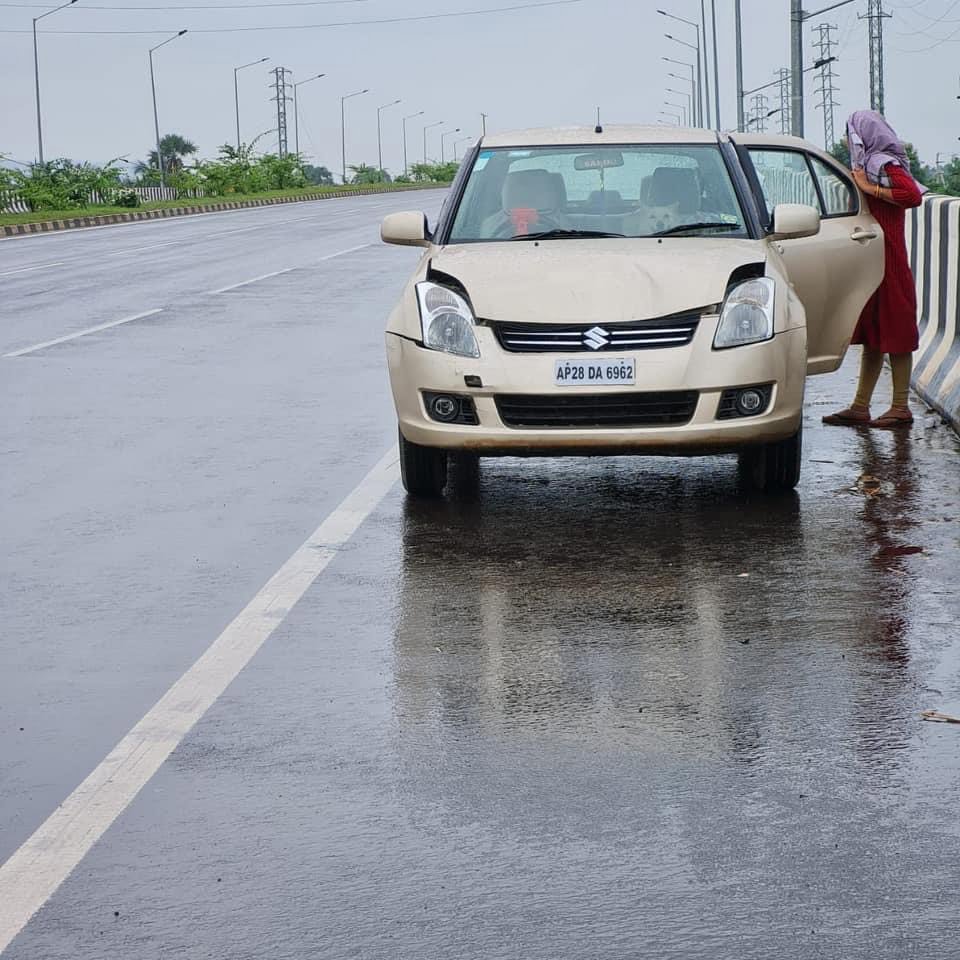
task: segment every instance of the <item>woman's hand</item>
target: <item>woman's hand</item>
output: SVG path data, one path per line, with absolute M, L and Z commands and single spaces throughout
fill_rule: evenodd
M 866 193 L 870 194 L 875 193 L 876 185 L 872 184 L 863 168 L 854 168 L 852 172 L 853 177 L 858 186 Z

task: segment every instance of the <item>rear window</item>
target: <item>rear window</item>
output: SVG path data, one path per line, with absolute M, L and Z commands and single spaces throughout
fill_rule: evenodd
M 496 241 L 553 232 L 560 236 L 596 233 L 627 237 L 646 237 L 671 234 L 743 237 L 747 235 L 740 206 L 719 148 L 714 145 L 653 144 L 639 145 L 567 146 L 484 150 L 479 153 L 454 216 L 449 241 L 453 243 Z

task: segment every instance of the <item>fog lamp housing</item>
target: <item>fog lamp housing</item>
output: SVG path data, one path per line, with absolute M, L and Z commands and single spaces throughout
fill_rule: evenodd
M 755 417 L 766 413 L 770 406 L 774 384 L 759 384 L 727 389 L 722 392 L 717 414 L 717 419 L 724 420 Z

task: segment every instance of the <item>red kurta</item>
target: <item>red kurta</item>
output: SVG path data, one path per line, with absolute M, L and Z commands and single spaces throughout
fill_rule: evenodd
M 917 349 L 919 342 L 916 290 L 907 252 L 905 230 L 905 209 L 918 206 L 922 203 L 922 195 L 911 175 L 895 164 L 887 164 L 883 171 L 889 176 L 894 203 L 868 196 L 869 209 L 884 231 L 886 264 L 884 277 L 880 285 L 864 308 L 852 339 L 853 344 L 863 344 L 885 353 L 910 353 Z

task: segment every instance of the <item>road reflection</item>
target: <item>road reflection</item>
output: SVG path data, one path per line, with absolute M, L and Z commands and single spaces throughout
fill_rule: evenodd
M 889 520 L 889 500 L 861 503 L 854 494 L 804 505 L 796 495 L 767 499 L 740 494 L 725 473 L 652 467 L 641 471 L 627 461 L 598 461 L 564 469 L 562 482 L 546 465 L 485 468 L 479 483 L 467 470 L 454 499 L 433 503 L 406 502 L 403 524 L 403 561 L 396 643 L 397 708 L 402 722 L 431 724 L 440 738 L 494 729 L 504 737 L 671 743 L 740 762 L 753 763 L 782 738 L 816 740 L 824 722 L 848 723 L 857 709 L 875 718 L 879 703 L 885 720 L 904 711 L 897 685 L 909 663 L 905 577 L 895 554 L 909 520 Z M 909 452 L 887 463 L 902 503 L 911 500 Z M 858 731 L 862 749 L 895 745 L 869 721 Z

